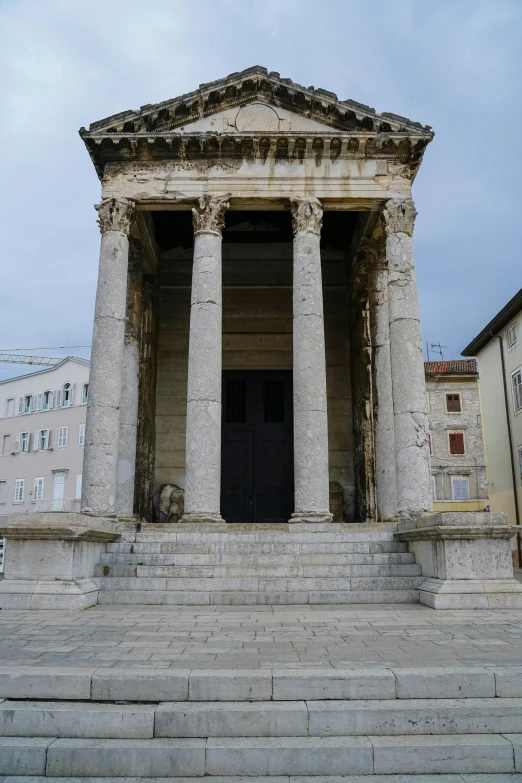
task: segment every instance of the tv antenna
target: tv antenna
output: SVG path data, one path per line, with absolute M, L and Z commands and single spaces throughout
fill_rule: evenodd
M 430 346 L 432 351 L 440 355 L 442 361 L 444 360 L 443 351 L 443 349 L 447 349 L 449 347 L 447 346 L 439 344 L 441 343 L 435 344 L 432 343 Z M 429 348 L 428 350 L 428 361 L 429 359 Z

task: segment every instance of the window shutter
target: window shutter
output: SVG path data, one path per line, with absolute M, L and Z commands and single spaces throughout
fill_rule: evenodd
M 85 445 L 85 423 L 81 423 L 79 429 L 78 445 L 83 446 Z
M 69 405 L 71 405 L 72 406 L 74 402 L 74 394 L 75 384 L 73 383 L 70 384 L 69 401 Z
M 17 433 L 15 437 L 15 441 L 14 448 L 15 453 L 20 453 L 20 449 L 21 433 Z
M 37 398 L 37 411 L 39 411 L 43 410 L 43 393 L 38 393 Z
M 35 396 L 36 395 L 32 394 L 30 396 L 30 411 L 33 412 L 34 412 L 35 408 Z
M 49 393 L 49 409 L 52 409 L 53 407 L 54 394 L 51 390 Z
M 18 407 L 18 413 L 21 414 L 24 412 L 24 398 L 22 395 L 20 398 L 19 396 Z
M 457 455 L 462 455 L 465 453 L 464 442 L 464 437 L 463 433 L 450 433 L 449 438 L 450 450 L 450 454 Z
M 33 451 L 38 451 L 39 449 L 40 434 L 40 430 L 35 430 L 34 434 L 33 443 Z
M 81 499 L 82 489 L 82 474 L 77 474 L 76 477 L 76 484 L 75 499 Z
M 57 407 L 61 407 L 62 405 L 62 388 L 61 386 L 56 389 L 54 393 L 55 405 Z

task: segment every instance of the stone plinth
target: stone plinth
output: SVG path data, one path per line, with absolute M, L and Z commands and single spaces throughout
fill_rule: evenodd
M 510 539 L 517 533 L 517 527 L 507 524 L 507 515 L 503 513 L 471 512 L 456 512 L 427 515 L 413 520 L 405 520 L 399 523 L 396 539 L 409 542 L 410 550 L 415 553 L 417 563 L 422 566 L 422 574 L 426 578 L 419 588 L 421 602 L 435 609 L 487 609 L 522 608 L 522 585 L 513 578 L 513 571 Z
M 5 577 L 0 584 L 0 607 L 4 609 L 84 609 L 97 603 L 98 588 L 91 579 L 94 574 L 94 569 L 106 547 L 106 542 L 115 540 L 118 536 L 114 520 L 77 513 L 44 513 L 15 513 L 0 528 L 0 532 L 6 539 Z

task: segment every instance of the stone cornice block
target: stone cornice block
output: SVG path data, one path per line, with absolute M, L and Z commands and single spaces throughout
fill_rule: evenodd
M 11 515 L 8 520 L 0 526 L 0 534 L 11 540 L 68 540 L 104 542 L 116 540 L 119 536 L 116 530 L 116 521 L 110 518 L 94 517 L 79 513 L 49 512 L 36 512 L 34 513 L 20 513 Z

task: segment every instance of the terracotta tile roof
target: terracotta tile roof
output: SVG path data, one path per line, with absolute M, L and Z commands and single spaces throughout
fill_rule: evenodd
M 460 360 L 434 361 L 428 361 L 424 362 L 425 373 L 428 374 L 478 374 L 477 360 L 473 357 L 472 359 Z

